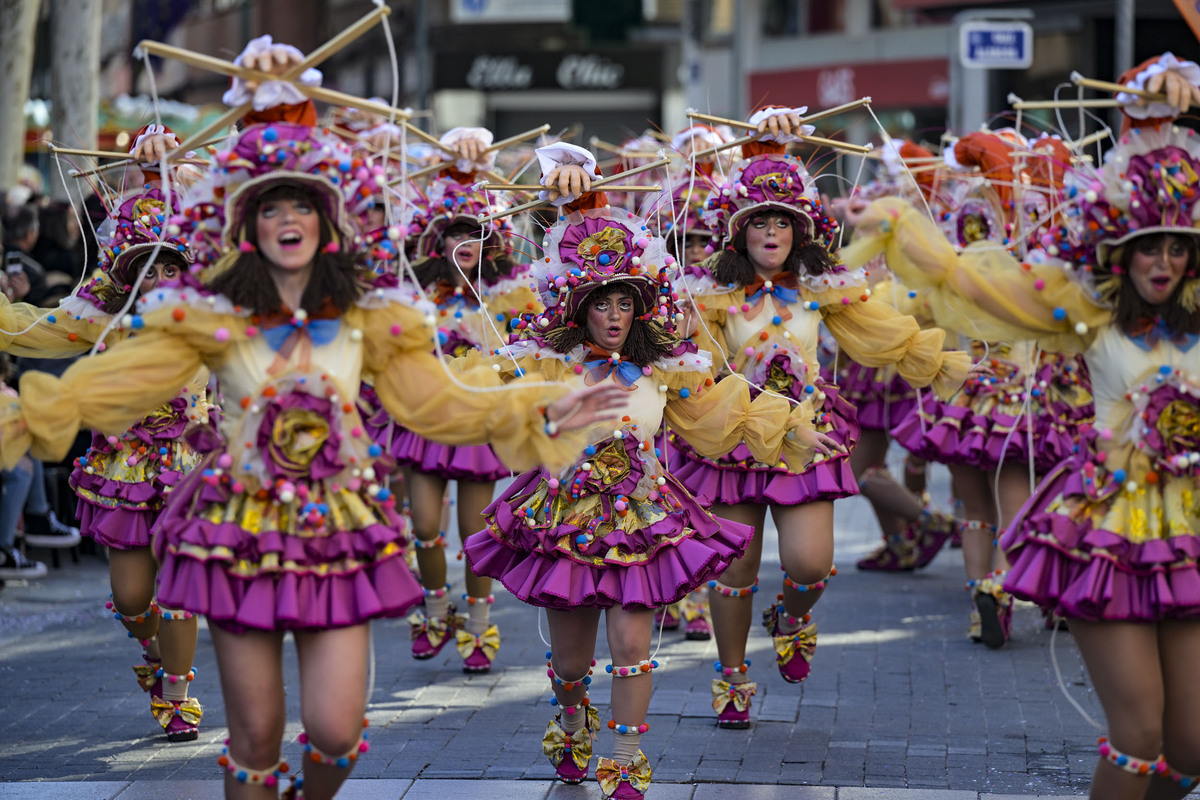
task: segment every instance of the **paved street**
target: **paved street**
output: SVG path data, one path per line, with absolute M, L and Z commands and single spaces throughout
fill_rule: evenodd
M 715 645 L 684 640 L 681 633 L 664 633 L 644 749 L 654 770 L 653 799 L 697 800 L 790 798 L 832 800 L 966 800 L 1086 794 L 1098 734 L 1062 696 L 1055 675 L 1047 632 L 1035 607 L 1018 607 L 1011 645 L 991 652 L 965 638 L 967 603 L 959 551 L 946 549 L 928 569 L 912 575 L 858 574 L 853 561 L 874 547 L 878 535 L 866 502 L 856 498 L 838 503 L 837 532 L 839 573 L 815 613 L 821 636 L 810 679 L 801 686 L 786 685 L 775 669 L 769 640 L 757 625 L 751 636 L 752 675 L 760 684 L 751 731 L 717 730 L 710 704 Z M 39 799 L 220 797 L 217 765 L 225 722 L 208 631 L 202 627 L 194 692 L 206 706 L 199 742 L 167 745 L 130 670 L 138 650 L 102 608 L 108 593 L 105 563 L 87 555 L 79 565 L 67 562 L 46 581 L 0 590 L 0 797 Z M 451 646 L 433 661 L 416 662 L 409 657 L 407 624 L 397 619 L 374 626 L 374 686 L 369 710 L 372 751 L 360 761 L 345 798 L 599 798 L 596 785 L 555 786 L 539 743 L 551 710 L 536 612 L 498 590 L 494 616 L 505 639 L 493 674 L 466 677 Z M 1097 720 L 1101 714 L 1069 634 L 1059 634 L 1056 651 L 1064 680 L 1076 699 Z M 296 661 L 289 645 L 290 721 L 285 756 L 299 762 Z M 755 612 L 771 602 L 779 582 L 777 559 L 767 558 Z M 605 719 L 611 681 L 600 673 L 590 693 Z M 947 497 L 945 472 L 937 470 L 933 489 L 940 503 Z M 607 754 L 612 739 L 605 733 L 596 749 Z M 608 661 L 603 641 L 598 663 Z

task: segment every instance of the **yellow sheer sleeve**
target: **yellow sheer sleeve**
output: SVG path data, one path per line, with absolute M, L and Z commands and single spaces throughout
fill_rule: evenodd
M 696 373 L 664 373 L 671 393 L 663 413 L 666 423 L 680 433 L 697 452 L 708 457 L 718 457 L 727 453 L 744 440 L 756 460 L 774 465 L 783 458 L 792 469 L 798 469 L 811 459 L 812 451 L 798 445 L 794 434 L 800 429 L 812 428 L 813 410 L 811 402 L 806 400 L 794 408 L 785 397 L 765 391 L 751 402 L 748 383 L 736 375 L 731 375 L 699 391 L 682 386 L 670 386 L 676 376 L 685 376 L 689 385 L 696 382 Z
M 21 303 L 11 304 L 0 294 L 0 349 L 13 355 L 43 358 L 67 358 L 88 352 L 95 343 L 109 320 L 107 316 L 99 315 L 80 318 L 62 308 L 48 309 Z M 110 333 L 107 344 L 114 344 L 118 337 L 115 333 Z
M 946 332 L 937 328 L 922 330 L 913 317 L 900 314 L 884 303 L 869 298 L 848 303 L 833 303 L 820 305 L 824 322 L 841 347 L 851 359 L 867 367 L 878 367 L 894 364 L 899 374 L 912 385 L 918 387 L 931 386 L 940 398 L 947 399 L 963 384 L 970 368 L 970 358 L 966 353 L 942 350 Z
M 734 293 L 725 293 L 721 294 L 696 295 L 692 298 L 700 323 L 691 340 L 699 350 L 709 352 L 713 358 L 715 371 L 720 371 L 720 367 L 725 364 L 727 350 L 724 329 L 728 312 L 728 306 L 734 301 Z
M 6 466 L 14 464 L 31 446 L 35 457 L 56 461 L 64 458 L 80 428 L 91 428 L 106 434 L 119 435 L 144 416 L 176 396 L 182 388 L 194 382 L 202 365 L 219 363 L 231 341 L 244 337 L 245 319 L 178 307 L 159 310 L 145 315 L 143 333 L 119 343 L 103 353 L 73 363 L 60 378 L 37 372 L 25 373 L 20 383 L 20 399 L 0 416 L 0 458 Z
M 520 472 L 543 464 L 553 471 L 575 460 L 584 446 L 581 432 L 564 433 L 553 439 L 546 434 L 542 409 L 568 392 L 566 386 L 538 385 L 540 374 L 531 374 L 504 387 L 500 374 L 480 360 L 480 366 L 450 371 L 430 352 L 432 345 L 431 333 L 418 311 L 393 303 L 385 308 L 370 310 L 354 309 L 354 323 L 363 330 L 365 349 L 364 370 L 374 375 L 374 387 L 383 405 L 396 422 L 429 439 L 454 445 L 490 444 L 504 464 Z
M 847 264 L 866 263 L 873 255 L 884 254 L 889 267 L 905 283 L 920 290 L 937 324 L 973 338 L 989 341 L 1036 339 L 1044 350 L 1071 352 L 1087 350 L 1097 329 L 1111 323 L 1111 312 L 1092 303 L 1085 288 L 1070 279 L 1059 265 L 1021 265 L 1011 254 L 997 246 L 979 242 L 959 254 L 927 216 L 902 200 L 890 198 L 872 202 L 859 225 L 856 241 L 841 253 Z

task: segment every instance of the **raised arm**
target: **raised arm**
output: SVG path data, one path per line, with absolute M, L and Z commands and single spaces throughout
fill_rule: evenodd
M 841 252 L 847 265 L 860 265 L 883 253 L 890 269 L 908 286 L 922 291 L 936 324 L 971 337 L 991 341 L 1038 339 L 1043 347 L 1059 351 L 1081 351 L 1089 345 L 1095 329 L 1110 323 L 1112 313 L 1092 303 L 1086 289 L 1070 279 L 1059 265 L 1023 265 L 1000 246 L 976 245 L 959 254 L 925 214 L 904 201 L 889 198 L 873 202 L 865 214 L 854 243 Z

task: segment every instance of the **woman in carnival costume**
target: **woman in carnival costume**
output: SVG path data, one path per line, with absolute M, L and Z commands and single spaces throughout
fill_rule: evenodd
M 507 377 L 535 368 L 569 386 L 615 386 L 629 398 L 628 412 L 616 426 L 591 428 L 577 463 L 562 471 L 545 467 L 522 474 L 485 513 L 486 529 L 467 539 L 466 554 L 475 571 L 497 578 L 522 601 L 547 609 L 551 646 L 547 668 L 559 713 L 549 725 L 542 744 L 560 779 L 573 784 L 585 779 L 600 718 L 588 703 L 597 632 L 603 609 L 611 656 L 613 758 L 600 758 L 595 773 L 606 798 L 642 798 L 650 782 L 650 766 L 639 747 L 651 693 L 651 644 L 654 609 L 676 601 L 717 574 L 741 554 L 752 532 L 747 526 L 713 518 L 663 467 L 653 441 L 664 419 L 702 452 L 717 455 L 744 441 L 760 458 L 775 460 L 785 450 L 789 459 L 802 463 L 833 444 L 813 428 L 810 402 L 793 409 L 781 396 L 763 395 L 752 404 L 745 384 L 734 379 L 713 383 L 710 357 L 681 341 L 674 331 L 676 308 L 664 244 L 636 214 L 609 208 L 602 193 L 586 192 L 594 160 L 586 150 L 562 144 L 538 150 L 546 181 L 577 201 L 562 208 L 560 220 L 549 230 L 534 271 L 546 311 L 522 320 L 519 340 L 500 351 L 492 361 Z
M 919 412 L 899 422 L 893 433 L 902 445 L 926 459 L 949 465 L 955 497 L 963 504 L 963 558 L 971 604 L 967 636 L 992 648 L 1002 647 L 1010 638 L 1014 599 L 1001 588 L 1007 563 L 996 545 L 996 530 L 1011 521 L 1030 494 L 1030 472 L 1043 475 L 1075 452 L 1081 427 L 1091 423 L 1093 411 L 1085 368 L 1080 359 L 1044 354 L 1030 341 L 983 340 L 967 321 L 966 327 L 953 328 L 967 339 L 977 358 L 985 359 L 988 373 L 973 376 L 959 393 L 945 403 L 926 396 Z M 1007 249 L 1037 258 L 1042 235 L 1059 217 L 1063 170 L 1072 158 L 1061 141 L 1047 135 L 1031 143 L 1013 131 L 974 132 L 959 139 L 953 147 L 952 166 L 977 169 L 983 176 L 944 180 L 939 199 L 941 228 L 948 241 L 956 247 Z
M 708 257 L 707 245 L 711 235 L 701 219 L 705 198 L 712 187 L 710 176 L 713 166 L 712 161 L 695 163 L 695 169 L 675 179 L 668 204 L 666 194 L 652 196 L 646 206 L 646 217 L 660 237 L 665 241 L 668 252 L 680 267 L 682 274 L 702 274 L 700 264 Z M 704 641 L 710 639 L 712 628 L 707 585 L 694 590 L 679 602 L 666 607 L 656 613 L 655 622 L 668 630 L 678 629 L 682 625 L 686 639 Z M 705 126 L 691 126 L 673 137 L 672 147 L 687 159 L 691 154 L 724 143 L 719 134 Z M 665 446 L 665 439 L 660 439 L 659 446 Z
M 372 464 L 381 450 L 365 436 L 354 400 L 363 369 L 375 375 L 378 396 L 397 423 L 451 443 L 488 441 L 517 468 L 560 463 L 581 445 L 578 434 L 552 440 L 545 428 L 575 429 L 620 412 L 621 392 L 604 387 L 575 393 L 544 383 L 502 391 L 492 370 L 465 372 L 453 380 L 430 353 L 433 326 L 406 293 L 365 283 L 349 206 L 369 196 L 372 171 L 357 164 L 343 142 L 305 126 L 276 122 L 250 125 L 214 157 L 213 166 L 188 195 L 179 222 L 197 254 L 200 286 L 155 290 L 142 298 L 130 324 L 140 335 L 70 367 L 60 379 L 29 372 L 4 422 L 3 455 L 7 464 L 31 445 L 60 457 L 81 425 L 121 432 L 150 405 L 166 401 L 205 364 L 218 376 L 228 405 L 221 423 L 222 441 L 170 496 L 154 539 L 160 604 L 208 616 L 231 734 L 223 756 L 226 795 L 241 798 L 273 798 L 286 765 L 279 756 L 286 720 L 282 666 L 282 638 L 291 630 L 299 655 L 306 798 L 331 798 L 366 745 L 363 735 L 370 619 L 405 615 L 423 596 L 402 557 L 406 536 L 389 492 L 380 486 Z
M 894 365 L 912 386 L 933 385 L 938 394 L 948 394 L 960 386 L 970 367 L 966 355 L 942 352 L 943 331 L 921 330 L 915 321 L 870 298 L 863 273 L 846 273 L 832 253 L 837 224 L 825 215 L 809 175 L 799 160 L 783 155 L 785 145 L 800 129 L 799 110 L 767 109 L 752 116 L 766 140 L 745 146 L 746 160 L 731 172 L 729 182 L 707 200 L 707 221 L 722 249 L 705 264 L 711 275 L 690 284 L 690 300 L 700 320 L 695 335 L 698 346 L 715 352 L 722 373 L 737 373 L 758 393 L 783 395 L 794 401 L 812 399 L 817 409 L 818 429 L 839 444 L 833 453 L 808 465 L 762 460 L 741 446 L 725 457 L 709 459 L 676 440 L 672 463 L 675 475 L 693 495 L 712 503 L 713 514 L 754 527 L 756 534 L 746 554 L 708 585 L 719 658 L 713 692 L 719 726 L 747 728 L 751 698 L 758 686 L 749 680 L 745 651 L 758 579 L 765 514 L 770 509 L 778 528 L 784 586 L 778 602 L 764 613 L 764 625 L 773 640 L 779 672 L 790 683 L 806 679 L 816 645 L 816 626 L 807 622 L 833 570 L 833 500 L 858 492 L 848 459 L 858 433 L 854 410 L 818 375 L 817 332 L 822 320 L 848 356 L 867 366 Z
M 481 229 L 480 218 L 502 209 L 484 193 L 473 188 L 477 171 L 491 169 L 494 153 L 485 152 L 492 142 L 491 132 L 481 128 L 457 128 L 442 136 L 442 143 L 461 152 L 452 169 L 434 179 L 427 191 L 431 218 L 416 242 L 417 259 L 413 271 L 420 285 L 437 307 L 440 350 L 448 358 L 460 357 L 475 349 L 486 354 L 507 343 L 510 322 L 522 314 L 540 311 L 541 307 L 529 286 L 528 267 L 518 265 L 513 258 L 512 229 L 504 218 Z M 395 451 L 398 463 L 404 466 L 416 539 L 418 569 L 425 592 L 425 607 L 412 615 L 412 656 L 419 659 L 433 658 L 453 639 L 467 672 L 489 672 L 500 645 L 499 630 L 490 621 L 490 609 L 494 601 L 491 578 L 477 575 L 467 566 L 464 571 L 466 615 L 459 614 L 450 602 L 442 503 L 450 480 L 457 483 L 458 534 L 463 540 L 479 529 L 484 509 L 492 502 L 495 482 L 512 474 L 488 445 L 459 446 L 437 443 L 405 430 Z
M 1060 232 L 1058 259 L 1021 268 L 1010 255 L 994 248 L 972 248 L 957 254 L 922 214 L 896 201 L 883 201 L 870 209 L 847 261 L 859 262 L 885 250 L 889 265 L 913 286 L 928 287 L 941 322 L 962 326 L 967 316 L 992 339 L 1036 338 L 1046 349 L 1085 353 L 1095 395 L 1096 425 L 1072 459 L 1048 473 L 1000 541 L 1012 564 L 1003 588 L 1066 616 L 1107 717 L 1110 734 L 1102 738 L 1090 796 L 1095 800 L 1184 797 L 1195 785 L 1200 766 L 1200 701 L 1195 691 L 1194 665 L 1200 649 L 1200 577 L 1197 566 L 1199 520 L 1194 505 L 1200 449 L 1196 421 L 1200 416 L 1200 314 L 1196 313 L 1200 290 L 1200 143 L 1194 133 L 1169 125 L 1142 127 L 1123 136 L 1100 171 L 1079 165 L 1066 176 L 1072 203 L 1067 229 Z M 1194 104 L 1200 97 L 1200 66 L 1163 59 L 1151 63 L 1171 86 L 1168 96 Z
M 957 530 L 952 517 L 930 508 L 925 492 L 926 460 L 909 453 L 905 457 L 903 483 L 896 480 L 886 466 L 892 425 L 907 418 L 917 410 L 918 393 L 892 365 L 871 368 L 844 357 L 838 369 L 837 382 L 840 396 L 854 407 L 860 431 L 859 439 L 851 455 L 851 465 L 862 496 L 870 502 L 882 532 L 884 544 L 856 563 L 859 569 L 873 571 L 909 571 L 927 566 Z M 846 226 L 852 228 L 870 200 L 885 196 L 921 197 L 928 200 L 936 196 L 937 182 L 927 163 L 934 159 L 931 151 L 913 143 L 888 141 L 881 152 L 887 173 L 833 206 Z M 895 280 L 881 259 L 865 268 L 873 298 L 917 319 L 924 328 L 930 324 L 919 297 Z M 918 173 L 906 172 L 909 165 L 925 167 Z
M 189 696 L 199 621 L 179 605 L 155 602 L 155 579 L 158 567 L 151 550 L 151 532 L 169 493 L 200 458 L 185 442 L 185 431 L 208 422 L 207 369 L 199 367 L 180 382 L 173 397 L 117 436 L 93 433 L 91 445 L 75 465 L 69 481 L 79 498 L 80 533 L 109 548 L 111 597 L 106 606 L 142 648 L 143 663 L 133 666 L 140 686 L 150 694 L 150 712 L 162 726 L 169 742 L 196 740 L 202 709 L 197 699 Z M 100 275 L 65 300 L 51 313 L 22 304 L 3 306 L 0 325 L 7 333 L 3 349 L 14 354 L 45 358 L 78 356 L 95 347 L 100 351 L 139 332 L 118 321 L 136 298 L 186 274 L 191 257 L 186 241 L 167 232 L 171 212 L 160 189 L 150 186 L 122 199 L 99 228 Z

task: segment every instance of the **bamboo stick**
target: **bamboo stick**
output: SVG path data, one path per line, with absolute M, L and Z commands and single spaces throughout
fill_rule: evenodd
M 499 150 L 517 143 L 540 136 L 548 132 L 550 125 L 544 124 L 538 128 L 532 129 L 523 133 L 515 135 L 494 143 L 482 152 L 487 153 Z
M 539 191 L 549 188 L 538 184 L 490 184 L 484 184 L 483 189 L 491 191 Z M 661 185 L 609 185 L 607 189 L 613 191 L 648 192 L 661 191 Z
M 590 192 L 612 185 L 618 181 L 630 176 L 668 165 L 671 159 L 664 158 L 649 164 L 638 166 L 614 175 L 591 183 Z M 504 211 L 481 218 L 481 222 L 486 222 L 501 218 L 544 205 L 548 205 L 549 201 L 539 199 L 512 207 Z
M 1011 107 L 1015 110 L 1022 110 L 1086 108 L 1110 108 L 1120 105 L 1115 99 L 1077 99 L 1073 100 L 1021 101 L 1011 102 Z
M 1087 78 L 1076 71 L 1071 74 L 1070 79 L 1073 84 L 1102 91 L 1117 93 L 1124 93 L 1163 103 L 1169 102 L 1166 95 L 1132 87 L 1128 87 L 1117 83 Z

